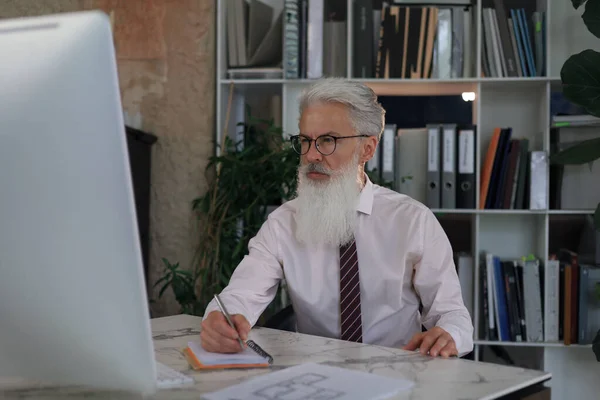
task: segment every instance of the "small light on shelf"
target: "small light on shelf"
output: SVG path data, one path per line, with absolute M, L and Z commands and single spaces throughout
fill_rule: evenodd
M 470 101 L 474 101 L 475 99 L 475 93 L 473 92 L 463 92 L 462 94 L 462 98 L 465 102 Z

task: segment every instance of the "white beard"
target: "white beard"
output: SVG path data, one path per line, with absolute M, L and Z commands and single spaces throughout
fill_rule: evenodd
M 353 237 L 357 220 L 357 208 L 360 192 L 360 182 L 358 178 L 358 152 L 351 161 L 339 171 L 334 172 L 329 170 L 321 164 L 303 165 L 298 168 L 298 196 L 296 200 L 297 207 L 296 218 L 296 239 L 304 244 L 326 244 L 338 247 L 349 242 Z M 313 181 L 305 175 L 310 171 L 314 171 L 331 174 L 327 181 Z

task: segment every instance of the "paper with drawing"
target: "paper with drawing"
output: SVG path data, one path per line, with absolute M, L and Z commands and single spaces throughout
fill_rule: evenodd
M 317 400 L 365 400 L 386 399 L 398 393 L 409 390 L 414 386 L 414 382 L 407 380 L 384 377 L 364 372 L 329 366 L 321 364 L 308 363 L 259 376 L 233 386 L 202 396 L 207 400 L 284 400 L 288 399 Z

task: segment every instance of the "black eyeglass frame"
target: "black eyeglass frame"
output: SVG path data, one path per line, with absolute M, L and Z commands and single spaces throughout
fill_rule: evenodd
M 315 147 L 320 154 L 327 156 L 333 154 L 337 148 L 337 140 L 341 139 L 363 137 L 368 137 L 371 135 L 362 134 L 358 135 L 346 136 L 336 136 L 329 134 L 325 134 L 321 135 L 314 139 L 313 139 L 301 134 L 293 135 L 288 138 L 292 144 L 292 147 L 297 154 L 302 155 L 306 154 L 310 150 L 313 140 L 315 143 Z M 317 140 L 324 137 L 331 137 L 334 141 L 334 145 L 333 150 L 329 153 L 323 153 L 319 148 L 317 144 Z M 305 138 L 310 142 L 305 152 L 302 152 L 301 149 L 302 145 L 300 143 L 300 151 L 297 150 L 293 144 L 295 140 L 301 138 Z

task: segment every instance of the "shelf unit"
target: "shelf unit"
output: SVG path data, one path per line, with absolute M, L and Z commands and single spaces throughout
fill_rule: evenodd
M 580 16 L 583 10 L 574 10 L 569 0 L 537 0 L 537 9 L 546 11 L 546 76 L 493 78 L 481 77 L 482 43 L 482 8 L 490 5 L 484 0 L 474 1 L 473 5 L 476 15 L 474 50 L 476 71 L 473 77 L 453 79 L 352 79 L 352 4 L 354 0 L 347 0 L 347 78 L 365 82 L 380 96 L 430 95 L 475 93 L 472 121 L 477 127 L 476 175 L 479 176 L 493 129 L 498 126 L 512 126 L 514 136 L 530 139 L 530 150 L 550 151 L 550 94 L 560 89 L 560 69 L 565 60 L 572 54 L 588 48 L 598 49 L 600 42 L 586 30 Z M 470 248 L 475 267 L 474 283 L 479 281 L 480 252 L 485 251 L 491 252 L 503 258 L 516 258 L 533 253 L 545 264 L 549 251 L 549 236 L 557 218 L 574 218 L 593 213 L 593 209 L 586 208 L 573 210 L 543 210 L 433 209 L 440 219 L 466 221 L 472 241 Z M 226 1 L 217 1 L 216 130 L 216 143 L 220 143 L 223 134 L 236 138 L 237 132 L 236 123 L 244 119 L 243 108 L 244 103 L 264 105 L 273 94 L 278 100 L 279 107 L 273 115 L 283 128 L 285 136 L 296 133 L 298 118 L 297 95 L 315 80 L 309 79 L 229 79 L 227 75 Z M 570 397 L 580 399 L 597 398 L 600 386 L 597 376 L 598 366 L 588 345 L 565 345 L 554 342 L 502 342 L 479 340 L 479 311 L 474 314 L 476 359 L 480 349 L 488 349 L 492 346 L 501 346 L 509 351 L 520 352 L 530 348 L 539 358 L 539 368 L 553 373 L 551 383 L 553 398 L 560 399 Z M 284 2 L 276 0 L 261 0 L 281 10 Z M 474 303 L 477 307 L 480 300 L 479 285 L 474 285 Z M 477 181 L 475 204 L 479 204 L 479 178 Z M 423 2 L 419 4 L 438 4 L 443 2 Z M 225 118 L 231 106 L 230 121 Z

